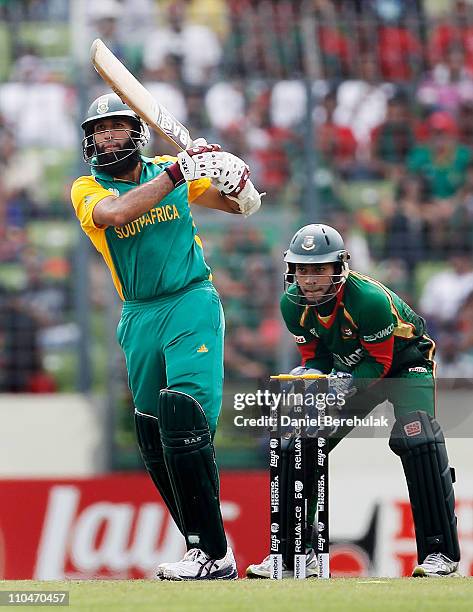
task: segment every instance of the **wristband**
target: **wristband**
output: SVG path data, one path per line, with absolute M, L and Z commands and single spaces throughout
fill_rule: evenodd
M 174 188 L 178 187 L 186 182 L 179 165 L 177 162 L 176 162 L 171 165 L 164 168 L 164 170 L 168 175 L 173 184 Z

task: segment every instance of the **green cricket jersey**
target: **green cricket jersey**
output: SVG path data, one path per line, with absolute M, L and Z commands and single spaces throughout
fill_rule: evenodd
M 425 333 L 425 321 L 418 315 L 397 295 L 379 282 L 351 270 L 335 301 L 316 307 L 292 302 L 285 293 L 281 300 L 281 311 L 288 330 L 293 334 L 302 357 L 302 364 L 326 372 L 334 370 L 351 372 L 356 379 L 373 379 L 396 375 L 404 367 L 418 365 L 433 358 L 435 344 Z M 296 302 L 303 301 L 298 297 L 298 287 L 293 283 L 288 291 Z
M 123 300 L 144 300 L 174 293 L 196 282 L 209 280 L 210 270 L 204 259 L 202 244 L 193 221 L 189 204 L 210 187 L 210 179 L 201 179 L 181 186 L 175 189 L 141 217 L 120 227 L 99 227 L 94 224 L 92 213 L 96 204 L 106 197 L 123 195 L 138 185 L 132 182 L 116 179 L 102 171 L 92 170 L 92 176 L 82 176 L 73 183 L 71 191 L 72 204 L 83 229 L 103 257 L 111 272 L 115 287 Z M 145 183 L 162 173 L 165 167 L 174 162 L 175 158 L 168 156 L 148 158 L 142 156 L 142 171 L 139 184 Z

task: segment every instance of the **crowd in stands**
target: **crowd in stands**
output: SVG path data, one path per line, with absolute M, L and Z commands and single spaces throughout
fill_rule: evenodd
M 255 184 L 266 193 L 263 208 L 274 224 L 276 210 L 290 210 L 295 228 L 304 222 L 321 221 L 331 223 L 346 233 L 354 267 L 385 281 L 427 316 L 431 333 L 438 340 L 440 376 L 473 378 L 473 186 L 473 4 L 467 1 L 367 0 L 89 0 L 80 43 L 85 46 L 100 36 L 165 106 L 190 128 L 191 134 L 214 141 L 248 161 Z M 61 34 L 71 17 L 72 3 L 59 0 L 0 1 L 0 40 L 8 52 L 0 70 L 0 367 L 0 391 L 47 391 L 64 388 L 57 380 L 48 346 L 72 348 L 78 332 L 73 323 L 71 270 L 74 244 L 67 241 L 54 250 L 55 224 L 59 220 L 75 228 L 67 190 L 75 174 L 89 172 L 80 165 L 80 115 L 85 103 L 104 91 L 104 85 L 89 67 L 84 83 L 67 39 L 53 53 L 43 41 Z M 278 313 L 281 267 L 278 260 L 284 247 L 271 230 L 240 227 L 232 233 L 212 236 L 208 255 L 228 316 L 226 367 L 230 381 L 264 377 L 276 367 L 277 347 L 283 333 Z M 149 152 L 172 152 L 160 141 L 154 140 Z M 28 374 L 17 377 L 7 373 L 17 369 Z

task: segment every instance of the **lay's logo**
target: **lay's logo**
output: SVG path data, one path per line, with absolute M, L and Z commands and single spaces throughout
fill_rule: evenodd
M 404 426 L 404 430 L 407 436 L 409 437 L 413 437 L 421 434 L 422 433 L 422 429 L 421 422 L 419 421 L 414 421 L 410 423 L 409 423 Z

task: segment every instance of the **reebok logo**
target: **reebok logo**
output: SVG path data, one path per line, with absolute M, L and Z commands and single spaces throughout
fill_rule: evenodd
M 207 353 L 208 351 L 208 350 L 205 344 L 203 344 L 197 349 L 197 353 Z
M 413 437 L 418 435 L 422 433 L 422 429 L 421 422 L 419 421 L 416 421 L 409 423 L 404 426 L 404 430 L 407 436 L 409 437 Z

